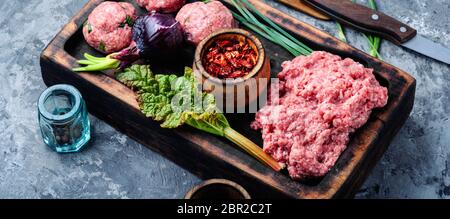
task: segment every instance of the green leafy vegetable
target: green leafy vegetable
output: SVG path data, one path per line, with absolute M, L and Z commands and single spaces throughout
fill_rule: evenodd
M 160 122 L 162 128 L 175 128 L 180 126 L 186 124 L 200 130 L 227 138 L 242 148 L 257 159 L 278 171 L 281 169 L 280 165 L 255 144 L 231 128 L 225 116 L 217 108 L 214 95 L 207 93 L 201 91 L 191 68 L 186 67 L 184 75 L 180 77 L 173 74 L 165 75 L 157 74 L 153 74 L 148 65 L 133 65 L 116 75 L 117 79 L 129 87 L 137 91 L 139 104 L 142 112 L 148 117 Z

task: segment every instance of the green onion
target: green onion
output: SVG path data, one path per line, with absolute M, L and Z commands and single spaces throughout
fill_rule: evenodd
M 338 22 L 336 22 L 336 25 L 338 29 L 338 37 L 341 41 L 346 42 L 347 42 L 347 41 L 344 30 L 343 26 Z
M 79 71 L 77 72 L 84 71 L 99 71 L 118 68 L 120 64 L 120 61 L 115 59 L 110 58 L 109 56 L 105 57 L 95 57 L 86 53 L 85 52 L 84 57 L 87 59 L 83 60 L 77 60 L 77 63 L 82 64 L 87 66 L 71 69 L 74 71 Z
M 347 43 L 348 42 L 345 34 L 345 29 L 341 23 L 337 22 L 336 21 L 336 25 L 338 30 L 338 38 L 342 41 Z M 354 3 L 355 3 L 355 0 L 350 0 Z
M 248 22 L 242 17 L 239 15 L 233 12 L 232 12 L 234 17 L 241 22 L 241 24 L 245 26 L 258 34 L 272 42 L 281 46 L 287 50 L 292 54 L 295 56 L 297 56 L 301 55 L 301 53 L 287 45 L 280 41 L 274 38 L 263 31 L 255 25 Z
M 288 33 L 282 28 L 278 25 L 262 14 L 251 4 L 246 0 L 242 0 L 252 11 L 260 17 L 266 22 L 274 28 L 294 42 L 310 52 L 314 51 Z
M 231 0 L 232 3 L 237 10 L 240 14 L 232 12 L 233 16 L 243 25 L 265 38 L 274 43 L 284 48 L 288 51 L 295 56 L 303 55 L 307 55 L 311 54 L 313 50 L 295 38 L 287 32 L 282 28 L 261 13 L 250 3 L 246 0 Z M 268 25 L 262 23 L 262 21 L 267 23 Z
M 381 37 L 370 34 L 363 34 L 363 35 L 367 40 L 370 48 L 369 49 L 369 54 L 374 57 L 377 58 L 382 59 L 378 51 L 381 43 Z M 343 26 L 338 22 L 336 22 L 337 27 L 338 31 L 338 37 L 341 41 L 346 42 L 347 42 L 347 40 L 345 34 L 345 30 Z M 371 9 L 376 10 L 377 10 L 377 8 L 375 0 L 369 0 L 369 5 Z M 356 0 L 352 0 L 353 3 Z
M 380 46 L 381 40 L 381 39 L 379 36 L 371 35 L 368 36 L 367 36 L 369 43 L 370 49 L 369 54 L 377 58 L 382 59 L 378 51 Z M 376 2 L 373 0 L 369 0 L 370 9 L 371 7 L 373 10 L 377 10 Z

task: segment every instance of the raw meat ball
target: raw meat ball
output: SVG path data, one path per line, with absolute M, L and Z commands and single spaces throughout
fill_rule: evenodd
M 228 8 L 218 1 L 211 1 L 207 3 L 202 2 L 198 2 L 187 4 L 181 8 L 176 17 L 176 19 L 181 25 L 186 35 L 187 40 L 194 44 L 198 44 L 202 40 L 212 33 L 216 31 L 221 29 L 232 28 L 236 26 L 236 24 L 231 13 Z
M 146 8 L 146 10 L 150 11 L 154 11 L 166 13 L 172 13 L 177 11 L 185 4 L 185 0 L 136 0 L 136 3 L 142 7 Z
M 136 16 L 136 10 L 132 4 L 123 2 L 116 2 L 106 1 L 97 6 L 88 17 L 88 19 L 83 28 L 83 35 L 88 44 L 100 52 L 108 54 L 113 52 L 117 52 L 126 47 L 131 43 L 132 31 L 132 26 Z

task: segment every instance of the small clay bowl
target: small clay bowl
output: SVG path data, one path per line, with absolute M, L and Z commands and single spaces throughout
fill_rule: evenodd
M 254 103 L 262 92 L 266 90 L 270 77 L 270 62 L 266 53 L 263 45 L 259 39 L 247 31 L 242 29 L 224 29 L 213 33 L 200 42 L 196 49 L 194 64 L 194 68 L 197 78 L 202 78 L 203 84 L 203 89 L 208 92 L 212 92 L 219 101 L 217 95 L 223 95 L 222 97 L 226 104 L 232 104 L 231 100 L 227 100 L 227 97 L 233 97 L 235 106 L 240 107 L 245 107 L 250 103 Z M 239 41 L 245 41 L 256 51 L 257 57 L 257 62 L 252 71 L 245 76 L 233 79 L 223 79 L 215 77 L 209 74 L 204 68 L 202 61 L 203 56 L 206 54 L 208 48 L 210 48 L 211 44 L 217 40 L 222 40 L 224 39 L 231 39 Z M 245 89 L 245 94 L 241 92 Z M 241 100 L 245 96 L 245 101 Z
M 229 200 L 246 199 L 250 199 L 250 195 L 248 193 L 243 187 L 236 183 L 225 179 L 211 179 L 207 180 L 191 189 L 185 196 L 185 199 L 192 199 L 215 200 Z

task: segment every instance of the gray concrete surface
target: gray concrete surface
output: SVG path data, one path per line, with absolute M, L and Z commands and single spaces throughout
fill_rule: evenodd
M 64 155 L 53 153 L 42 142 L 38 128 L 36 100 L 45 87 L 41 77 L 39 65 L 39 53 L 58 31 L 88 0 L 13 0 L 0 2 L 0 117 L 0 198 L 179 198 L 200 180 L 190 173 L 118 132 L 100 120 L 91 117 L 94 133 L 92 143 L 89 148 L 81 153 Z M 381 54 L 385 61 L 406 70 L 417 79 L 416 103 L 410 118 L 395 139 L 358 194 L 357 198 L 450 198 L 450 124 L 449 120 L 450 106 L 450 67 L 414 53 L 395 46 L 387 41 L 382 43 Z M 378 0 L 380 10 L 397 18 L 418 29 L 419 33 L 450 47 L 450 1 L 444 0 L 402 0 L 396 1 Z M 272 1 L 266 1 L 281 10 L 332 34 L 337 34 L 334 23 L 318 21 L 297 12 Z M 358 33 L 348 29 L 347 34 L 351 44 L 358 48 L 367 49 L 366 40 Z

